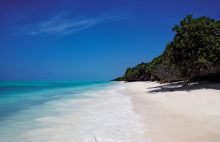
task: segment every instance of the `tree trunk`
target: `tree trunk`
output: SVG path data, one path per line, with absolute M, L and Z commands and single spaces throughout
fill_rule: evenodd
M 190 83 L 193 77 L 192 73 L 191 75 L 187 75 L 187 77 L 185 81 L 183 83 L 183 87 L 186 86 L 188 86 Z
M 188 86 L 190 84 L 190 80 L 188 79 L 184 81 L 182 86 L 185 87 L 183 86 Z

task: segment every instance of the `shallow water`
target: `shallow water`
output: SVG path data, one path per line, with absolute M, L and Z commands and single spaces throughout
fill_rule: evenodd
M 128 142 L 146 142 L 142 136 L 144 130 L 143 125 L 141 122 L 141 117 L 133 112 L 130 98 L 117 92 L 123 84 L 108 82 L 0 82 L 0 142 L 67 142 Z

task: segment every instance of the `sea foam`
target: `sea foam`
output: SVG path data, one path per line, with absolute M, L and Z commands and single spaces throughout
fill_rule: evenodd
M 116 90 L 120 90 L 123 84 L 107 86 L 103 89 L 95 91 L 88 91 L 84 93 L 82 98 L 73 98 L 69 97 L 66 99 L 62 99 L 50 101 L 40 106 L 36 106 L 22 112 L 16 118 L 20 123 L 19 127 L 17 123 L 9 123 L 8 128 L 9 126 L 8 132 L 14 132 L 9 128 L 20 128 L 14 133 L 14 137 L 3 137 L 0 141 L 3 142 L 147 142 L 143 135 L 145 129 L 141 122 L 141 118 L 138 114 L 134 113 L 131 102 L 131 97 L 121 94 Z M 23 129 L 21 128 L 21 124 L 30 126 Z M 29 117 L 29 121 L 21 119 Z

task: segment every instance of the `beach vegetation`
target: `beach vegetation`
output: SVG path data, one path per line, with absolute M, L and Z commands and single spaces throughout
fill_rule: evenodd
M 184 80 L 184 85 L 190 84 L 189 83 L 194 80 L 211 79 L 219 80 L 220 72 L 220 21 L 215 20 L 205 16 L 197 18 L 195 18 L 191 15 L 187 15 L 184 19 L 180 21 L 179 25 L 174 26 L 173 29 L 175 35 L 172 41 L 168 43 L 163 53 L 159 56 L 153 59 L 151 62 L 138 64 L 137 66 L 128 68 L 125 73 L 120 79 L 127 81 L 152 81 L 156 80 L 162 82 L 169 82 L 181 80 Z
M 181 24 L 174 26 L 173 31 L 175 32 L 175 36 L 170 48 L 172 49 L 169 55 L 170 63 L 175 65 L 179 68 L 187 83 L 191 80 L 196 77 L 201 77 L 205 75 L 212 74 L 216 74 L 215 68 L 220 62 L 220 23 L 210 18 L 204 16 L 199 18 L 195 18 L 191 15 L 187 15 L 180 23 Z

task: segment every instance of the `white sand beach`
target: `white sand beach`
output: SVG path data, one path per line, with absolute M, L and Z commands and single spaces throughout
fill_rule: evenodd
M 132 96 L 132 102 L 134 109 L 134 111 L 143 116 L 143 122 L 145 126 L 146 130 L 145 135 L 146 139 L 155 142 L 220 142 L 220 84 L 212 84 L 200 86 L 201 85 L 194 85 L 184 89 L 169 89 L 175 86 L 171 85 L 168 86 L 154 82 L 135 82 L 133 83 L 124 83 L 125 89 L 121 90 L 123 94 L 127 94 Z
M 17 113 L 2 120 L 0 124 L 0 142 L 89 142 L 220 142 L 220 84 L 196 85 L 192 85 L 184 89 L 178 88 L 178 84 L 172 85 L 161 84 L 154 82 L 135 82 L 131 83 L 117 82 L 116 83 L 101 85 L 96 85 L 85 91 L 73 93 L 74 88 L 67 88 L 57 91 L 54 89 L 43 93 L 51 95 L 50 92 L 56 95 L 61 94 L 59 99 L 55 99 L 47 101 L 38 105 L 31 106 Z M 65 95 L 68 91 L 70 93 Z

